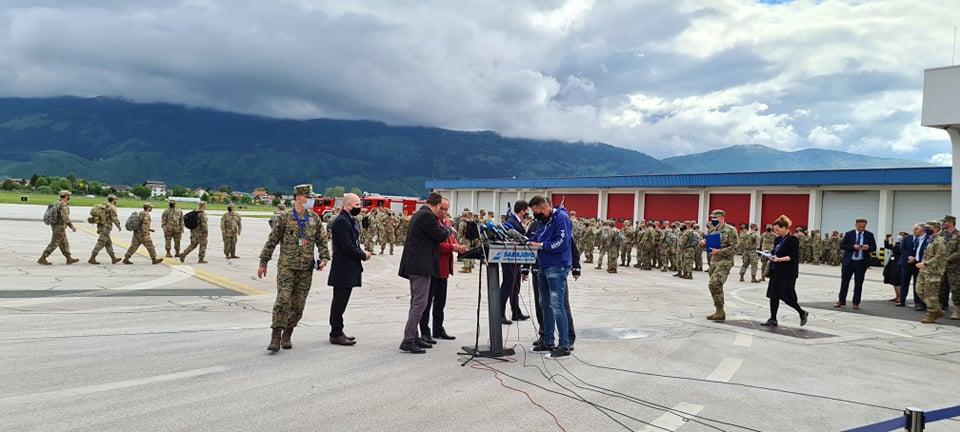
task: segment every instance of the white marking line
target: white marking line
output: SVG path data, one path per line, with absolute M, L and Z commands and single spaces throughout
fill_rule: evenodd
M 110 288 L 106 288 L 107 291 L 133 291 L 146 290 L 166 286 L 192 277 L 192 269 L 189 271 L 178 269 L 180 271 L 173 271 L 162 277 L 127 286 L 121 286 Z M 9 307 L 15 307 L 28 306 L 91 298 L 91 296 L 73 296 L 51 297 L 46 297 L 25 299 L 0 301 L 0 306 Z M 56 294 L 57 290 L 38 290 L 52 294 Z M 101 290 L 95 289 L 89 290 L 94 293 Z
M 745 290 L 749 290 L 759 288 L 757 287 L 744 287 L 736 290 L 732 292 L 731 296 L 739 301 L 758 307 L 767 307 L 767 305 L 760 304 L 756 303 L 746 300 L 740 296 L 740 292 Z
M 735 346 L 746 347 L 751 347 L 753 340 L 753 335 L 744 333 L 737 333 L 734 343 Z
M 653 421 L 652 424 L 662 429 L 655 428 L 649 425 L 640 431 L 647 432 L 661 431 L 664 429 L 671 431 L 675 431 L 688 422 L 685 418 L 671 412 L 667 412 L 662 415 Z M 703 406 L 681 402 L 672 409 L 677 411 L 681 411 L 690 415 L 697 415 L 703 408 Z
M 742 359 L 730 357 L 724 357 L 721 362 L 707 378 L 709 380 L 725 382 L 729 382 L 730 380 L 743 363 Z
M 156 376 L 108 383 L 33 394 L 9 397 L 0 399 L 0 406 L 7 405 L 35 403 L 56 398 L 73 397 L 152 384 L 190 378 L 222 372 L 231 369 L 223 365 L 191 370 Z
M 911 338 L 914 336 L 909 334 L 901 332 L 895 332 L 877 328 L 869 328 L 867 329 L 881 333 L 882 333 L 899 337 L 907 338 Z

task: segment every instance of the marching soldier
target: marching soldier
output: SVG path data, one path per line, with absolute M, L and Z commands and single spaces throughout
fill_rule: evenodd
M 198 264 L 203 264 L 207 263 L 204 259 L 206 251 L 208 238 L 208 224 L 207 217 L 205 212 L 206 208 L 206 202 L 200 201 L 198 209 L 198 223 L 196 228 L 191 230 L 190 243 L 188 246 L 179 256 L 180 262 L 185 262 L 186 257 L 196 248 L 199 247 L 198 258 Z
M 761 281 L 756 278 L 758 256 L 757 251 L 760 246 L 760 237 L 757 232 L 757 224 L 750 224 L 749 229 L 744 230 L 739 236 L 739 242 L 742 255 L 742 265 L 740 271 L 740 282 L 745 282 L 744 278 L 749 265 L 751 275 L 751 283 L 758 283 Z
M 919 270 L 916 288 L 927 307 L 927 315 L 920 323 L 931 324 L 944 315 L 940 303 L 940 287 L 947 260 L 946 251 L 946 245 L 940 234 L 940 223 L 936 221 L 930 221 L 925 224 L 925 228 L 928 238 L 926 247 L 922 252 L 918 251 L 917 262 L 916 266 Z
M 164 233 L 166 257 L 174 257 L 171 254 L 171 242 L 178 257 L 180 253 L 180 247 L 182 234 L 184 229 L 183 220 L 183 213 L 176 205 L 176 201 L 170 199 L 168 203 L 168 208 L 162 213 L 161 222 L 161 227 Z
M 276 247 L 280 245 L 280 252 L 277 264 L 277 296 L 273 307 L 271 340 L 266 350 L 277 352 L 280 348 L 287 349 L 292 348 L 291 335 L 302 316 L 306 300 L 311 287 L 314 268 L 322 271 L 326 266 L 330 258 L 327 233 L 317 215 L 305 207 L 306 200 L 313 196 L 312 185 L 306 184 L 294 187 L 295 202 L 291 211 L 285 212 L 271 232 L 260 254 L 260 265 L 256 275 L 262 279 L 267 273 L 267 265 L 271 258 Z
M 56 222 L 51 225 L 52 233 L 51 241 L 43 252 L 37 263 L 44 265 L 51 265 L 46 258 L 58 247 L 64 256 L 68 265 L 78 262 L 80 259 L 72 258 L 66 233 L 67 226 L 74 232 L 78 231 L 70 219 L 69 203 L 71 196 L 71 192 L 66 190 L 60 190 L 59 195 L 60 201 L 54 204 L 57 217 Z
M 117 227 L 118 231 L 122 231 L 117 212 L 116 206 L 117 196 L 110 193 L 107 198 L 108 201 L 105 210 L 106 214 L 96 221 L 97 225 L 98 240 L 94 248 L 88 261 L 89 264 L 99 265 L 95 258 L 101 250 L 105 249 L 113 264 L 121 261 L 121 258 L 116 257 L 112 244 L 111 233 L 113 226 Z
M 143 203 L 143 210 L 140 214 L 139 219 L 139 224 L 132 234 L 132 238 L 131 243 L 123 259 L 123 264 L 133 264 L 130 259 L 137 251 L 141 245 L 145 247 L 153 265 L 160 264 L 163 260 L 157 257 L 155 248 L 150 237 L 152 220 L 150 214 L 153 206 L 149 203 Z
M 723 286 L 732 268 L 738 237 L 735 229 L 725 223 L 725 211 L 718 209 L 711 212 L 711 226 L 708 234 L 720 234 L 720 248 L 710 250 L 711 259 L 709 269 L 709 288 L 716 310 L 714 314 L 707 316 L 707 320 L 718 321 L 725 321 Z
M 241 217 L 235 210 L 235 204 L 229 204 L 227 208 L 227 213 L 222 216 L 220 225 L 224 247 L 224 252 L 226 259 L 235 259 L 239 258 L 236 254 L 236 246 L 238 238 L 242 230 Z

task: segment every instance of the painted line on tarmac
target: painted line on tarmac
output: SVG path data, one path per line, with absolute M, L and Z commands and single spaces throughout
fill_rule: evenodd
M 652 426 L 647 426 L 640 431 L 645 432 L 652 432 L 666 430 L 675 431 L 688 422 L 687 418 L 683 417 L 672 412 L 667 412 L 651 422 Z M 695 416 L 705 407 L 685 402 L 679 402 L 672 410 L 689 414 L 691 416 Z
M 73 388 L 4 398 L 0 398 L 0 406 L 37 403 L 49 400 L 70 397 L 74 397 L 110 391 L 166 382 L 183 379 L 191 378 L 223 372 L 229 370 L 227 366 L 220 365 L 216 366 L 142 378 Z
M 736 289 L 731 295 L 739 301 L 748 304 L 758 307 L 764 307 L 767 305 L 760 304 L 746 300 L 740 295 L 740 292 L 743 291 L 757 288 L 758 287 L 749 286 Z
M 0 306 L 7 307 L 14 307 L 31 306 L 52 303 L 58 303 L 67 300 L 89 299 L 104 291 L 100 289 L 90 289 L 90 292 L 79 295 L 68 295 L 26 299 L 5 301 L 0 301 Z M 171 271 L 170 273 L 162 277 L 128 286 L 116 288 L 107 288 L 106 291 L 130 291 L 147 290 L 172 284 L 190 277 L 189 275 L 181 272 Z
M 724 357 L 721 362 L 707 378 L 707 380 L 725 382 L 729 382 L 743 363 L 742 359 L 730 357 Z

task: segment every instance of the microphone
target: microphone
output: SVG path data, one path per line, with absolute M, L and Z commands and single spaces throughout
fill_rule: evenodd
M 529 240 L 525 236 L 516 230 L 511 228 L 506 231 L 507 236 L 511 239 L 517 242 L 525 244 Z
M 492 233 L 496 238 L 502 241 L 506 241 L 508 237 L 504 231 L 495 225 L 490 221 L 486 221 L 486 227 L 487 231 Z

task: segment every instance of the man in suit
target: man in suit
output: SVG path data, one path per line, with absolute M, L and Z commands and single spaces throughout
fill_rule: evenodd
M 502 263 L 501 266 L 502 279 L 500 289 L 501 319 L 502 324 L 509 325 L 513 322 L 506 318 L 506 307 L 508 299 L 511 305 L 512 315 L 512 321 L 523 321 L 531 318 L 523 314 L 520 307 L 519 294 L 521 283 L 521 266 L 517 264 L 510 264 Z M 512 228 L 521 233 L 525 231 L 523 227 L 522 222 L 526 217 L 529 207 L 527 202 L 522 199 L 514 203 L 513 210 L 507 217 L 507 223 L 510 227 L 503 227 L 506 229 Z
M 431 284 L 431 278 L 439 277 L 439 245 L 452 233 L 437 223 L 442 196 L 438 193 L 431 193 L 422 207 L 411 218 L 406 236 L 398 274 L 409 280 L 411 297 L 409 313 L 400 350 L 416 354 L 425 353 L 424 348 L 431 348 L 430 344 L 418 337 L 419 323 L 426 306 Z
M 841 243 L 843 254 L 841 261 L 841 283 L 838 302 L 833 307 L 842 308 L 846 305 L 846 300 L 851 276 L 853 276 L 855 283 L 853 299 L 853 308 L 858 309 L 861 301 L 862 289 L 866 271 L 870 264 L 870 253 L 877 249 L 875 238 L 872 232 L 866 231 L 867 220 L 862 218 L 856 220 L 854 230 L 849 231 L 845 234 Z
M 361 287 L 361 277 L 363 270 L 362 261 L 369 260 L 373 253 L 361 249 L 360 238 L 360 228 L 353 217 L 360 213 L 361 201 L 358 195 L 351 193 L 346 193 L 343 198 L 343 209 L 332 223 L 332 259 L 330 273 L 328 277 L 328 285 L 333 287 L 333 297 L 330 310 L 329 322 L 331 327 L 329 337 L 330 343 L 335 345 L 350 346 L 356 344 L 356 338 L 345 335 L 344 330 L 343 316 L 351 295 L 353 287 Z
M 898 264 L 900 265 L 901 273 L 900 301 L 897 306 L 902 307 L 906 305 L 906 299 L 909 292 L 912 278 L 914 286 L 914 304 L 915 310 L 920 311 L 925 310 L 925 306 L 915 290 L 916 286 L 916 278 L 918 271 L 915 265 L 919 245 L 920 246 L 925 235 L 923 225 L 919 224 L 914 226 L 912 235 L 906 235 L 901 239 L 900 246 L 901 255 Z

